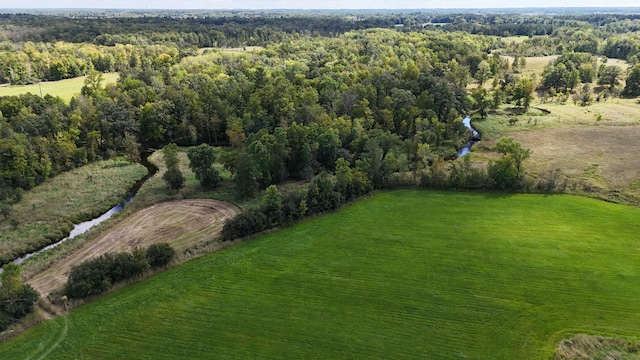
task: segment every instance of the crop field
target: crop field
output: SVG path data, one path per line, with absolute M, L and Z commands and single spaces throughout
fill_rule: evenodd
M 131 251 L 137 247 L 145 248 L 152 244 L 164 242 L 169 243 L 178 251 L 183 250 L 190 246 L 219 236 L 225 219 L 235 216 L 239 209 L 231 204 L 214 200 L 202 199 L 198 200 L 186 200 L 161 203 L 137 212 L 120 222 L 107 232 L 88 242 L 80 249 L 29 280 L 29 284 L 43 296 L 47 296 L 52 291 L 63 286 L 67 280 L 67 274 L 73 266 L 108 252 L 114 252 Z
M 119 290 L 36 327 L 0 345 L 0 359 L 57 359 L 80 358 L 103 359 L 314 358 L 549 359 L 562 339 L 581 333 L 634 338 L 640 331 L 640 247 L 640 209 L 574 196 L 514 195 L 495 193 L 465 193 L 404 190 L 378 194 L 334 213 L 293 226 L 189 262 L 134 285 Z
M 7 261 L 16 258 L 17 254 L 43 247 L 55 240 L 63 239 L 65 233 L 71 230 L 73 224 L 88 220 L 99 215 L 123 200 L 129 188 L 148 173 L 145 167 L 120 160 L 116 162 L 111 160 L 97 162 L 60 174 L 24 193 L 22 200 L 12 206 L 11 214 L 8 219 L 0 218 L 0 259 Z M 19 222 L 11 224 L 14 219 Z
M 45 95 L 58 96 L 67 102 L 71 100 L 72 97 L 78 95 L 81 89 L 84 85 L 85 76 L 75 78 L 49 82 L 43 82 L 39 84 L 8 86 L 0 86 L 0 96 L 10 96 L 31 93 L 37 95 Z M 109 83 L 115 83 L 119 77 L 119 73 L 105 73 L 104 76 L 103 86 Z

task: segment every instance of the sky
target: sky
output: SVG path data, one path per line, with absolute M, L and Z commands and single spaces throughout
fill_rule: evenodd
M 418 9 L 441 8 L 499 8 L 532 7 L 624 7 L 640 6 L 637 0 L 611 0 L 607 1 L 597 0 L 522 0 L 518 1 L 510 0 L 372 0 L 318 0 L 314 1 L 274 0 L 115 0 L 0 0 L 0 8 L 82 8 L 123 9 Z

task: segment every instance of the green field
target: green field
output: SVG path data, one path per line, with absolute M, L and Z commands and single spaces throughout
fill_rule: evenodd
M 374 195 L 336 213 L 320 217 L 184 264 L 135 285 L 120 290 L 34 328 L 19 337 L 0 344 L 0 359 L 138 359 L 309 358 L 548 359 L 561 339 L 582 332 L 602 335 L 634 337 L 640 333 L 640 209 L 574 196 L 517 195 L 403 190 Z
M 62 80 L 22 86 L 0 86 L 0 96 L 12 96 L 30 93 L 43 96 L 48 94 L 54 96 L 58 96 L 68 102 L 74 96 L 78 95 L 81 89 L 84 85 L 85 76 L 75 78 Z M 103 86 L 109 83 L 115 83 L 119 77 L 119 73 L 105 73 L 104 76 Z

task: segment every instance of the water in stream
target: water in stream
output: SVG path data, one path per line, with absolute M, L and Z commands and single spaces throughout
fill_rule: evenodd
M 41 249 L 18 258 L 12 261 L 16 264 L 20 264 L 29 258 L 33 256 L 54 248 L 60 245 L 66 241 L 82 234 L 83 234 L 95 226 L 105 221 L 117 213 L 123 210 L 124 206 L 132 200 L 133 200 L 133 196 L 129 196 L 126 200 L 118 204 L 100 216 L 96 218 L 75 225 L 68 236 L 57 242 L 49 245 Z
M 463 122 L 464 126 L 468 128 L 472 133 L 472 137 L 465 145 L 465 146 L 458 151 L 456 158 L 458 158 L 467 154 L 470 153 L 471 149 L 472 146 L 479 141 L 479 134 L 471 125 L 471 118 L 467 116 L 463 120 Z
M 145 166 L 148 170 L 148 174 L 137 182 L 130 190 L 128 195 L 125 200 L 122 201 L 98 217 L 75 225 L 68 236 L 61 240 L 36 251 L 27 254 L 12 261 L 17 264 L 20 264 L 29 258 L 33 256 L 54 248 L 60 245 L 66 241 L 82 234 L 83 234 L 95 226 L 105 221 L 113 216 L 123 210 L 124 206 L 133 200 L 134 196 L 144 183 L 158 170 L 156 166 L 147 161 L 148 154 L 143 154 L 141 164 Z M 3 271 L 0 267 L 0 273 Z

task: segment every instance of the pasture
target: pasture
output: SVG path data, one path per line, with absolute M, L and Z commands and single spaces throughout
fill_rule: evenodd
M 45 96 L 45 95 L 58 96 L 68 103 L 72 97 L 78 95 L 84 85 L 85 76 L 49 82 L 42 82 L 39 84 L 8 86 L 0 86 L 0 96 L 14 96 L 28 93 Z M 117 73 L 105 73 L 104 76 L 103 86 L 109 83 L 114 83 L 118 80 L 119 74 Z
M 53 359 L 84 358 L 99 359 L 314 358 L 549 359 L 562 339 L 578 333 L 633 337 L 640 333 L 640 247 L 640 209 L 574 196 L 515 195 L 496 193 L 464 193 L 405 190 L 377 194 L 334 213 L 307 221 L 184 264 L 139 283 L 126 287 L 31 329 L 20 336 L 0 344 L 0 359 Z

